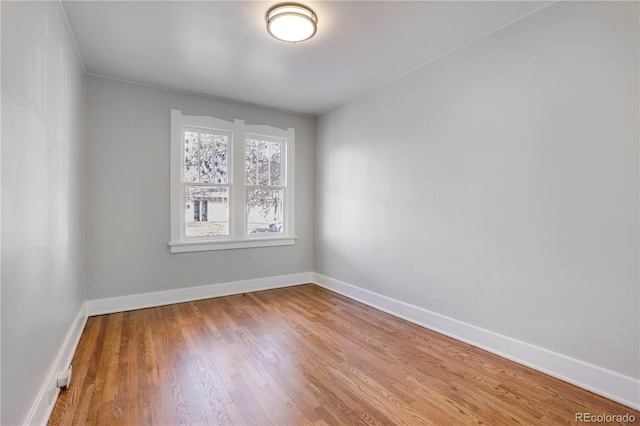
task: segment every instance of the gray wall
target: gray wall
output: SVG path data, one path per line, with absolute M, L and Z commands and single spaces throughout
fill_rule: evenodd
M 1 1 L 2 95 L 2 147 L 2 243 L 1 354 L 2 376 L 1 424 L 6 425 L 23 423 L 45 380 L 68 331 L 85 298 L 83 247 L 84 237 L 83 203 L 84 101 L 84 74 L 59 2 L 11 2 Z
M 638 3 L 560 2 L 358 98 L 319 117 L 316 122 L 316 207 L 315 272 L 520 340 L 636 378 L 640 377 L 638 202 L 638 125 Z
M 87 179 L 87 270 L 88 300 L 205 285 L 312 271 L 313 264 L 313 152 L 314 118 L 237 103 L 166 90 L 89 75 L 87 81 L 87 152 L 85 168 Z M 296 128 L 296 231 L 299 238 L 294 246 L 171 254 L 167 245 L 170 238 L 169 201 L 170 108 L 182 109 L 186 115 L 209 115 L 226 120 L 243 119 L 249 124 L 267 124 L 283 128 L 292 127 Z

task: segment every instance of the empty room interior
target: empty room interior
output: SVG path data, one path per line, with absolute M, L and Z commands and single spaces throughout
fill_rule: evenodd
M 640 424 L 640 40 L 639 1 L 179 1 L 0 1 L 1 107 L 0 423 L 4 425 L 113 424 L 143 425 L 524 424 Z

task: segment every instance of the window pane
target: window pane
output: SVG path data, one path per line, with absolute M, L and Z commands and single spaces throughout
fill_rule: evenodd
M 282 185 L 281 177 L 282 171 L 282 148 L 283 144 L 280 142 L 266 141 L 253 138 L 246 139 L 246 155 L 245 159 L 246 175 L 246 183 L 252 185 L 268 185 L 275 186 Z
M 258 185 L 269 185 L 269 163 L 268 158 L 270 143 L 261 140 L 258 144 Z
M 189 182 L 199 182 L 198 168 L 199 146 L 198 140 L 200 135 L 196 132 L 188 132 L 187 130 L 184 134 L 185 145 L 184 146 L 184 181 Z
M 184 138 L 185 142 L 184 151 L 184 157 L 185 161 L 184 168 L 184 182 L 190 182 L 229 184 L 228 170 L 229 136 L 224 134 L 204 133 L 200 133 L 196 131 L 184 131 Z
M 252 185 L 257 184 L 257 172 L 258 150 L 258 141 L 251 139 L 246 139 L 246 155 L 245 159 L 246 179 L 246 183 Z
M 227 157 L 228 137 L 223 135 L 218 135 L 203 133 L 200 134 L 200 182 L 205 183 L 228 183 Z
M 221 135 L 215 135 L 214 140 L 215 144 L 214 157 L 214 172 L 213 179 L 214 183 L 229 183 L 228 176 L 228 155 L 229 137 Z
M 200 159 L 199 166 L 200 178 L 199 182 L 206 183 L 211 183 L 212 181 L 213 156 L 214 156 L 213 138 L 213 134 L 200 133 Z
M 270 166 L 270 185 L 281 185 L 281 151 L 282 143 L 271 143 L 270 158 L 269 156 Z
M 282 232 L 283 214 L 282 210 L 283 204 L 283 189 L 259 188 L 253 187 L 247 189 L 247 232 L 251 234 L 262 233 L 275 233 Z
M 186 186 L 185 203 L 185 233 L 186 237 L 229 235 L 228 203 L 228 187 L 202 187 Z

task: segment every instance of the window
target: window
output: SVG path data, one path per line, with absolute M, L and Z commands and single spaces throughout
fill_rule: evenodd
M 282 212 L 284 192 L 286 188 L 282 179 L 284 175 L 282 156 L 285 141 L 281 139 L 271 138 L 258 135 L 247 134 L 245 148 L 245 174 L 247 214 L 247 229 L 249 233 L 261 233 L 282 232 Z
M 294 219 L 294 128 L 284 130 L 264 125 L 246 125 L 242 119 L 230 122 L 211 117 L 181 115 L 181 110 L 171 110 L 171 190 L 170 194 L 171 240 L 169 244 L 172 253 L 212 250 L 287 245 L 295 244 Z
M 231 133 L 212 129 L 203 129 L 183 127 L 182 137 L 184 141 L 183 150 L 183 173 L 181 181 L 181 191 L 184 195 L 184 213 L 184 237 L 219 237 L 229 236 L 229 189 L 230 185 L 228 160 L 230 148 Z

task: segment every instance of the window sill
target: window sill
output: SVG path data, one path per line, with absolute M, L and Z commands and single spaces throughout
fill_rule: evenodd
M 169 242 L 170 253 L 178 253 L 221 250 L 241 249 L 246 248 L 266 247 L 294 245 L 297 237 L 280 237 L 258 238 L 250 238 L 235 240 L 217 240 L 178 242 Z

